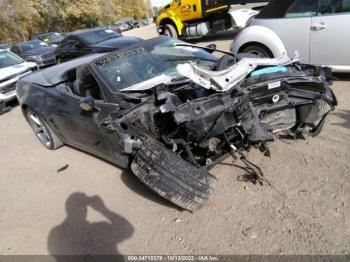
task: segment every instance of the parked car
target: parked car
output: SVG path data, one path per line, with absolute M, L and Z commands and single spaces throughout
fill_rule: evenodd
M 203 206 L 214 190 L 216 179 L 208 170 L 223 159 L 229 152 L 240 155 L 256 182 L 261 182 L 261 170 L 246 159 L 242 151 L 254 146 L 266 153 L 267 147 L 265 143 L 274 141 L 274 133 L 289 132 L 292 137 L 304 134 L 319 135 L 326 117 L 336 104 L 336 99 L 329 86 L 332 81 L 330 69 L 302 64 L 292 61 L 286 56 L 280 59 L 261 59 L 241 57 L 238 62 L 229 54 L 219 58 L 205 51 L 207 47 L 194 46 L 163 36 L 136 44 L 108 54 L 95 54 L 76 59 L 32 74 L 21 79 L 17 85 L 17 94 L 26 119 L 41 143 L 48 149 L 56 149 L 65 144 L 76 147 L 125 168 L 130 167 L 132 172 L 144 183 L 161 196 L 181 207 L 193 211 Z
M 109 29 L 98 28 L 96 29 L 90 29 L 76 32 L 72 33 L 61 42 L 57 48 L 55 52 L 56 58 L 57 63 L 61 63 L 78 57 L 93 53 L 104 53 L 114 51 L 126 46 L 134 44 L 142 40 L 142 39 L 134 37 L 126 37 Z
M 115 25 L 110 25 L 105 29 L 109 29 L 117 33 L 121 34 L 123 31 L 119 26 Z
M 32 40 L 39 40 L 44 42 L 52 46 L 57 47 L 58 44 L 63 40 L 65 36 L 63 33 L 54 32 L 51 32 L 43 34 L 33 37 Z
M 296 51 L 299 53 L 301 62 L 306 63 L 331 66 L 335 72 L 350 72 L 350 54 L 349 50 L 350 42 L 350 35 L 347 31 L 347 26 L 350 25 L 350 0 L 338 0 L 334 1 L 328 0 L 272 0 L 250 23 L 250 25 L 239 34 L 231 45 L 230 49 L 234 54 L 241 53 L 249 53 L 254 54 L 260 57 L 278 57 L 286 53 L 292 58 Z
M 140 26 L 140 25 L 139 21 L 135 20 L 128 20 L 124 22 L 130 26 L 130 29 L 137 28 L 141 27 Z
M 56 63 L 54 54 L 55 48 L 39 40 L 33 40 L 31 41 L 18 43 L 12 46 L 10 50 L 22 58 L 26 61 L 30 62 L 34 62 L 40 67 L 44 67 L 48 66 L 53 65 Z
M 37 65 L 34 63 L 25 61 L 16 55 L 6 50 L 0 50 L 0 114 L 4 113 L 8 108 L 6 107 L 7 103 L 15 99 L 16 99 L 16 84 L 19 78 L 23 76 L 28 74 L 37 69 Z
M 5 50 L 9 51 L 12 45 L 11 44 L 7 44 L 5 42 L 4 44 L 0 44 L 0 50 Z
M 148 26 L 150 24 L 148 19 L 144 19 L 141 21 L 141 25 L 144 26 Z
M 131 28 L 129 25 L 124 22 L 119 22 L 115 23 L 115 26 L 119 28 L 121 31 L 122 32 L 130 30 Z

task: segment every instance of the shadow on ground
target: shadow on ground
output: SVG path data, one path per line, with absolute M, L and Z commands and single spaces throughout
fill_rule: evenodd
M 123 170 L 121 177 L 124 184 L 130 189 L 139 195 L 156 203 L 167 207 L 174 208 L 180 211 L 184 211 L 182 209 L 173 204 L 169 201 L 163 198 L 154 192 L 140 181 L 137 177 L 128 170 Z
M 344 128 L 350 129 L 350 110 L 338 110 L 340 111 L 333 112 L 332 115 L 334 115 L 338 117 L 343 122 L 338 122 L 331 124 L 333 125 L 340 126 Z
M 87 152 L 77 148 L 67 145 L 65 145 L 72 149 L 91 156 L 92 157 L 97 158 L 105 163 L 114 167 L 117 169 L 123 170 L 122 171 L 121 177 L 124 184 L 130 189 L 139 195 L 156 203 L 165 206 L 172 208 L 174 208 L 180 211 L 184 211 L 183 210 L 157 194 L 149 188 L 133 174 L 129 168 L 125 169 L 123 169 L 112 163 L 99 157 Z
M 333 77 L 334 77 L 336 81 L 350 81 L 350 74 L 348 73 L 333 73 Z
M 10 101 L 6 103 L 0 102 L 0 115 L 10 112 L 12 109 L 18 106 L 19 106 L 19 104 L 17 100 L 17 99 Z
M 70 195 L 66 201 L 66 210 L 67 216 L 63 222 L 52 229 L 49 234 L 48 239 L 48 251 L 55 258 L 57 262 L 70 261 L 87 261 L 85 256 L 100 255 L 120 255 L 117 249 L 117 244 L 129 238 L 133 235 L 134 229 L 132 225 L 124 218 L 106 207 L 102 199 L 98 196 L 89 197 L 83 193 L 78 192 Z M 87 213 L 88 207 L 92 208 L 106 218 L 108 222 L 92 222 L 87 221 Z M 117 257 L 105 256 L 102 261 L 116 261 Z M 71 255 L 85 255 L 83 256 L 73 256 Z M 117 260 L 120 261 L 121 257 Z
M 227 31 L 226 31 L 203 37 L 199 38 L 187 39 L 186 41 L 193 44 L 202 43 L 206 43 L 218 41 L 227 40 L 233 40 L 237 34 L 238 34 L 239 30 L 229 30 Z

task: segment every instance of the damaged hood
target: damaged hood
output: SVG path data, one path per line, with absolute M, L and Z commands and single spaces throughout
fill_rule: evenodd
M 164 74 L 162 74 L 153 78 L 140 83 L 134 85 L 127 88 L 122 89 L 121 91 L 143 91 L 151 89 L 155 87 L 156 86 L 163 84 L 169 84 L 172 80 L 173 78 Z
M 25 62 L 20 64 L 15 65 L 0 69 L 0 83 L 11 79 L 20 75 L 31 70 L 31 69 L 36 67 L 37 66 L 35 63 L 29 62 Z
M 232 66 L 222 71 L 213 71 L 204 69 L 191 62 L 183 64 L 180 64 L 176 67 L 178 75 L 172 77 L 167 75 L 163 74 L 121 90 L 122 91 L 143 91 L 151 89 L 162 84 L 170 84 L 175 79 L 182 76 L 191 81 L 206 89 L 211 89 L 217 92 L 227 92 L 253 72 L 260 66 L 266 66 L 270 67 L 277 66 L 284 66 L 298 61 L 298 58 L 291 59 L 286 55 L 285 55 L 275 59 L 263 58 L 244 58 Z

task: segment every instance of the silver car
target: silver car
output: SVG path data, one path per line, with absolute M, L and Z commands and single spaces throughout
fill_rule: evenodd
M 297 52 L 302 63 L 331 66 L 335 72 L 350 72 L 350 0 L 271 0 L 269 4 L 264 8 L 236 38 L 230 47 L 231 52 L 236 53 L 249 53 L 254 54 L 260 57 L 279 57 L 286 53 L 293 58 Z

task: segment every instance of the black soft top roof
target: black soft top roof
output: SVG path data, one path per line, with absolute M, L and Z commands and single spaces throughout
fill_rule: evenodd
M 270 0 L 268 4 L 268 5 L 265 6 L 255 18 L 264 19 L 279 18 L 284 17 L 288 9 L 295 1 L 296 0 Z

